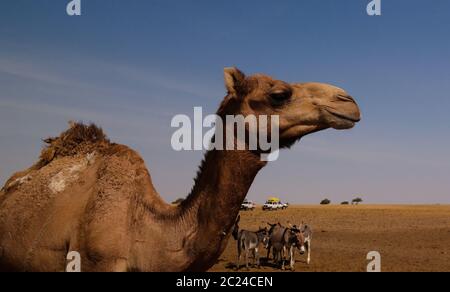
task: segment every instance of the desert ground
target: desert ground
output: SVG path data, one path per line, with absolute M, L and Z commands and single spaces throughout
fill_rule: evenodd
M 450 206 L 361 206 L 292 206 L 288 210 L 263 212 L 259 206 L 255 211 L 241 212 L 241 219 L 240 228 L 255 231 L 266 222 L 286 224 L 287 221 L 300 225 L 303 221 L 313 228 L 314 234 L 312 245 L 312 256 L 311 264 L 307 266 L 305 257 L 296 253 L 296 272 L 365 272 L 369 262 L 366 258 L 369 251 L 378 251 L 381 255 L 381 267 L 384 272 L 406 272 L 450 271 Z M 236 241 L 231 238 L 225 251 L 217 263 L 210 271 L 215 272 L 233 272 L 237 254 Z M 274 272 L 280 270 L 270 262 L 264 264 L 266 250 L 262 249 L 261 253 L 263 265 L 261 269 L 251 268 L 251 272 Z M 244 267 L 240 271 L 247 271 Z

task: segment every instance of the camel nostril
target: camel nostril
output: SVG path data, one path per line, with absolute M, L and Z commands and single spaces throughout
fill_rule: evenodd
M 352 96 L 348 95 L 339 94 L 336 96 L 338 100 L 346 102 L 351 102 L 356 103 L 356 102 Z

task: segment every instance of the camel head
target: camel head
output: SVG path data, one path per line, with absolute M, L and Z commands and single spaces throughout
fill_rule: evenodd
M 354 99 L 344 90 L 328 84 L 318 83 L 289 83 L 260 74 L 247 76 L 237 68 L 225 68 L 225 83 L 228 93 L 219 110 L 218 115 L 235 115 L 239 114 L 244 116 L 253 115 L 257 117 L 261 115 L 272 116 L 279 115 L 280 144 L 282 148 L 289 147 L 302 137 L 309 134 L 330 128 L 341 130 L 353 128 L 360 119 L 360 110 Z

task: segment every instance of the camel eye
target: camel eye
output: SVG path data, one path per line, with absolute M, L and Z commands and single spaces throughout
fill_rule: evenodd
M 275 91 L 277 92 L 272 92 L 270 95 L 271 100 L 277 105 L 282 104 L 286 102 L 291 98 L 292 94 L 292 92 L 290 91 Z

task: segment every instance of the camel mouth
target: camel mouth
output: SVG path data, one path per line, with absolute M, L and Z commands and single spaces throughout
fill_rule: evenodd
M 325 118 L 328 122 L 330 126 L 331 127 L 337 130 L 345 130 L 353 128 L 357 122 L 358 123 L 361 119 L 360 116 L 359 111 L 353 111 L 349 114 L 340 112 L 332 108 L 327 108 L 326 106 L 325 110 L 326 116 Z
M 340 113 L 332 110 L 327 109 L 327 112 L 335 117 L 336 117 L 342 120 L 348 121 L 354 124 L 355 124 L 361 121 L 361 118 L 358 116 L 352 116 L 345 114 Z

